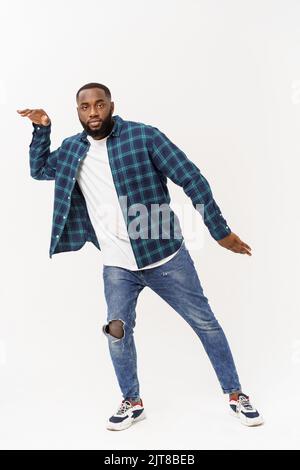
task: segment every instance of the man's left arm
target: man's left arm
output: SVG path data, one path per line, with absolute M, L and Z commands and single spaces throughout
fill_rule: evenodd
M 176 146 L 165 134 L 155 127 L 151 126 L 152 132 L 150 155 L 154 164 L 165 176 L 169 178 L 176 184 L 182 187 L 187 196 L 191 199 L 193 205 L 197 210 L 197 205 L 203 205 L 204 210 L 202 215 L 203 220 L 211 235 L 221 246 L 234 252 L 251 255 L 251 248 L 232 232 L 223 216 L 219 207 L 215 201 L 209 183 L 201 173 L 198 167 L 187 157 L 185 153 Z

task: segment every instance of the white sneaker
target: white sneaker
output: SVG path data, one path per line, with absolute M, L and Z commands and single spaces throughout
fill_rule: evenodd
M 264 423 L 263 417 L 259 413 L 251 404 L 248 396 L 243 393 L 238 393 L 238 399 L 231 399 L 229 403 L 232 415 L 240 419 L 241 423 L 247 426 L 256 426 L 260 425 Z
M 141 398 L 138 402 L 134 402 L 129 399 L 123 399 L 116 413 L 110 417 L 107 423 L 106 428 L 109 430 L 113 430 L 118 431 L 126 429 L 134 423 L 143 420 L 146 416 Z

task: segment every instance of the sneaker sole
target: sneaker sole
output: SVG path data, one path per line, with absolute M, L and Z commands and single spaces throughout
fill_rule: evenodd
M 230 415 L 236 418 L 237 419 L 239 419 L 242 424 L 248 427 L 252 427 L 259 426 L 263 424 L 264 424 L 264 419 L 260 416 L 256 418 L 249 420 L 249 418 L 245 417 L 241 414 L 239 414 L 235 412 L 232 410 L 230 410 Z
M 127 422 L 118 424 L 119 423 L 112 423 L 108 422 L 106 426 L 106 429 L 112 431 L 121 431 L 127 429 L 133 425 L 133 424 L 141 421 L 145 419 L 146 417 L 146 415 L 144 411 L 143 412 L 140 416 L 139 416 L 136 418 L 132 418 L 129 420 Z

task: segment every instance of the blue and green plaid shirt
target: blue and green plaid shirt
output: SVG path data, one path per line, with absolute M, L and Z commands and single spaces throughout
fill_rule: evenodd
M 195 164 L 156 127 L 137 122 L 123 120 L 120 116 L 115 115 L 113 128 L 107 139 L 107 151 L 113 179 L 118 197 L 127 196 L 128 206 L 138 203 L 150 208 L 152 204 L 168 204 L 170 212 L 170 238 L 163 238 L 161 229 L 158 238 L 130 238 L 131 246 L 139 269 L 173 254 L 180 246 L 184 237 L 181 231 L 175 235 L 174 224 L 180 227 L 177 216 L 169 206 L 170 198 L 167 186 L 167 177 L 182 188 L 196 209 L 199 205 L 203 205 L 203 219 L 211 235 L 217 241 L 228 235 L 231 231 L 218 206 L 214 200 L 209 184 Z M 30 145 L 30 173 L 33 178 L 39 180 L 55 180 L 53 220 L 49 256 L 61 252 L 78 250 L 88 241 L 92 242 L 100 251 L 101 249 L 89 216 L 86 203 L 76 178 L 80 164 L 86 155 L 90 145 L 85 131 L 65 139 L 59 148 L 50 152 L 50 140 L 51 126 L 41 126 L 33 124 L 33 136 Z M 131 219 L 128 215 L 127 230 Z

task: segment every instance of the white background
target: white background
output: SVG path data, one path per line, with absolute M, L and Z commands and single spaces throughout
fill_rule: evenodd
M 298 207 L 300 99 L 300 5 L 298 1 L 197 0 L 64 1 L 10 0 L 1 4 L 1 73 L 0 77 L 1 129 L 1 226 L 0 432 L 1 448 L 49 449 L 178 449 L 299 448 L 300 323 L 299 318 L 299 211 Z M 144 289 L 138 302 L 136 331 L 141 389 L 148 419 L 119 434 L 106 431 L 104 422 L 116 410 L 121 398 L 101 326 L 105 320 L 106 308 L 103 290 L 101 253 L 89 242 L 79 251 L 48 256 L 52 216 L 54 183 L 30 179 L 28 150 L 32 129 L 30 122 L 18 116 L 15 109 L 44 107 L 53 121 L 52 148 L 56 148 L 66 136 L 82 131 L 76 112 L 75 95 L 78 88 L 89 81 L 104 83 L 111 89 L 116 113 L 124 118 L 151 124 L 161 129 L 196 163 L 211 184 L 215 198 L 232 230 L 252 247 L 253 257 L 238 255 L 223 249 L 205 231 L 204 243 L 189 248 L 207 297 L 229 340 L 244 389 L 266 418 L 264 427 L 248 429 L 228 415 L 227 396 L 223 395 L 210 364 L 196 335 L 173 310 L 149 289 Z M 168 182 L 174 204 L 190 203 L 182 189 Z M 184 225 L 183 232 L 187 238 L 192 227 Z M 200 227 L 203 223 L 195 212 Z

